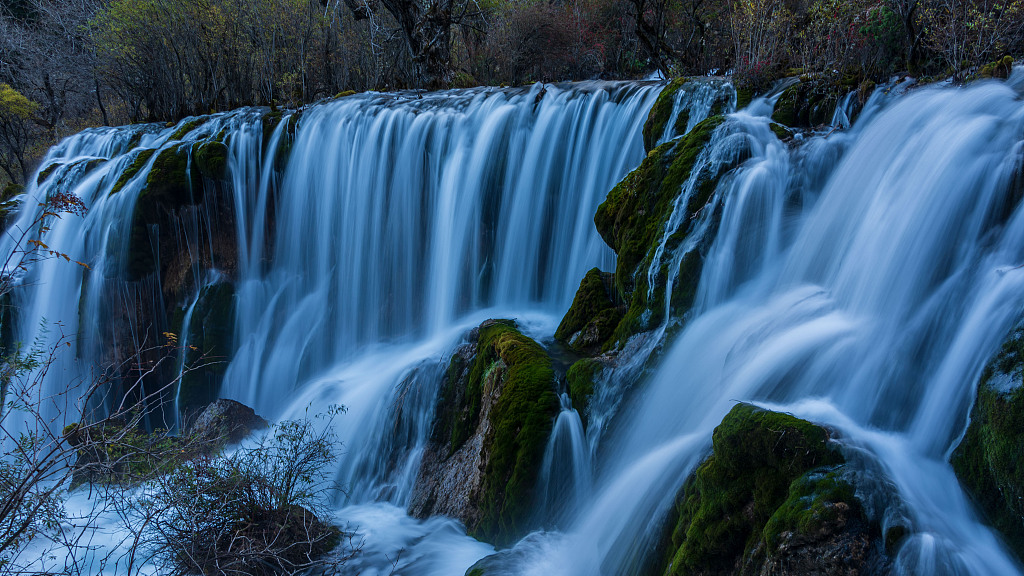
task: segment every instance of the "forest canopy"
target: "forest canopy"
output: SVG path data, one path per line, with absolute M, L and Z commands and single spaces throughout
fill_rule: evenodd
M 1024 36 L 1024 2 L 983 0 L 173 0 L 0 0 L 0 82 L 5 87 L 0 119 L 0 182 L 23 184 L 43 150 L 59 138 L 91 125 L 175 119 L 248 105 L 297 106 L 347 91 L 441 88 L 590 79 L 638 78 L 659 69 L 668 75 L 734 74 L 736 84 L 761 90 L 778 77 L 797 74 L 879 81 L 900 73 L 962 79 L 978 74 L 999 75 L 1004 56 L 1019 54 Z

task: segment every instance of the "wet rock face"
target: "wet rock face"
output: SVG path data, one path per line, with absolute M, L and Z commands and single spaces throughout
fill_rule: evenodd
M 189 427 L 189 435 L 215 445 L 236 444 L 249 435 L 256 431 L 268 428 L 269 424 L 265 419 L 257 415 L 252 408 L 233 400 L 227 399 L 218 399 L 206 407 Z
M 559 405 L 555 391 L 555 375 L 550 357 L 538 344 L 518 331 L 511 320 L 488 320 L 470 334 L 468 343 L 453 355 L 436 411 L 431 441 L 424 455 L 409 512 L 418 517 L 440 514 L 456 517 L 465 523 L 469 533 L 500 545 L 510 543 L 525 533 L 534 498 L 533 492 L 543 454 Z
M 489 416 L 493 403 L 493 393 L 485 395 L 477 414 L 458 414 L 459 418 L 472 419 L 478 423 L 469 435 L 453 453 L 451 447 L 455 422 L 436 419 L 433 436 L 423 456 L 410 508 L 410 515 L 421 518 L 439 514 L 457 518 L 469 526 L 479 523 L 482 471 L 487 464 L 483 441 L 490 429 Z M 437 410 L 439 418 L 453 406 L 469 407 L 464 395 L 468 386 L 469 368 L 477 351 L 476 339 L 471 336 L 471 343 L 461 346 L 452 357 L 445 387 L 446 394 Z

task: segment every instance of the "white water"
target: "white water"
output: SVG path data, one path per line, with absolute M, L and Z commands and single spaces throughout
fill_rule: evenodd
M 846 444 L 897 490 L 913 532 L 896 559 L 897 572 L 911 574 L 1019 574 L 1019 567 L 974 515 L 945 460 L 962 432 L 979 371 L 1024 307 L 1024 216 L 1007 190 L 1011 175 L 1021 167 L 1024 105 L 1006 84 L 991 83 L 968 89 L 922 90 L 896 99 L 873 98 L 851 130 L 803 140 L 795 149 L 779 143 L 763 118 L 737 112 L 717 133 L 703 161 L 723 160 L 743 149 L 751 156 L 715 193 L 724 213 L 686 327 L 663 352 L 659 369 L 634 397 L 623 399 L 655 343 L 648 339 L 600 381 L 586 451 L 572 410 L 562 410 L 549 448 L 546 484 L 563 506 L 553 524 L 562 531 L 533 534 L 508 555 L 509 574 L 626 574 L 650 551 L 678 488 L 709 447 L 711 432 L 737 400 L 753 401 L 840 429 Z M 281 182 L 260 157 L 260 124 L 237 115 L 229 139 L 240 244 L 236 351 L 223 392 L 274 418 L 293 417 L 337 402 L 350 408 L 338 425 L 347 450 L 336 476 L 349 490 L 338 502 L 339 517 L 356 523 L 367 545 L 357 567 L 365 574 L 457 574 L 491 551 L 447 519 L 413 520 L 404 514 L 426 438 L 441 375 L 463 332 L 488 317 L 518 317 L 527 333 L 548 340 L 588 268 L 612 269 L 610 255 L 593 230 L 592 215 L 609 188 L 642 158 L 638 132 L 656 89 L 590 86 L 576 91 L 551 87 L 536 106 L 537 91 L 471 91 L 440 96 L 360 96 L 313 108 L 304 114 Z M 57 226 L 52 239 L 84 245 L 79 257 L 101 268 L 95 236 L 123 207 L 106 198 L 100 180 L 117 159 L 92 172 L 74 188 L 92 209 L 84 226 Z M 80 271 L 48 264 L 35 274 L 47 297 L 24 305 L 25 318 L 76 318 Z M 78 137 L 50 154 L 114 156 L 129 138 L 115 131 Z M 275 197 L 273 253 L 265 253 L 264 222 L 268 197 Z M 656 259 L 678 264 L 685 243 Z M 766 111 L 771 103 L 755 102 L 748 110 Z M 143 145 L 159 146 L 168 129 Z M 286 139 L 281 123 L 271 140 Z

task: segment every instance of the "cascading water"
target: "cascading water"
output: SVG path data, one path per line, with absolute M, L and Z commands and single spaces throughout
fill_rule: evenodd
M 1020 569 L 970 509 L 946 460 L 962 429 L 981 368 L 1024 308 L 1023 215 L 1010 183 L 1021 167 L 1024 109 L 1018 96 L 1008 85 L 993 83 L 962 90 L 927 89 L 885 103 L 876 98 L 868 115 L 850 133 L 817 137 L 796 151 L 788 151 L 767 132 L 767 119 L 737 113 L 720 130 L 748 133 L 752 156 L 716 192 L 724 206 L 721 226 L 705 265 L 692 319 L 663 357 L 661 368 L 627 412 L 631 415 L 601 465 L 596 497 L 579 514 L 565 541 L 533 555 L 521 573 L 622 574 L 659 536 L 659 522 L 683 479 L 704 456 L 713 430 L 736 401 L 751 401 L 836 427 L 850 449 L 865 450 L 894 485 L 907 508 L 915 535 L 899 549 L 894 569 L 905 574 L 1015 574 Z M 795 163 L 830 174 L 817 189 L 790 167 Z
M 690 234 L 713 234 L 695 301 L 683 329 L 663 348 L 655 375 L 627 395 L 668 326 L 620 353 L 619 365 L 598 378 L 585 439 L 576 412 L 564 405 L 546 451 L 542 484 L 557 519 L 538 511 L 536 527 L 558 528 L 524 538 L 495 573 L 627 574 L 652 550 L 682 481 L 706 455 L 712 431 L 736 401 L 752 401 L 839 429 L 843 444 L 894 485 L 913 531 L 894 560 L 898 574 L 1017 574 L 1020 568 L 974 515 L 945 460 L 964 426 L 978 374 L 1024 307 L 1024 217 L 1010 184 L 1022 165 L 1024 106 L 1010 84 L 990 83 L 963 90 L 924 89 L 898 98 L 873 97 L 851 129 L 781 143 L 769 128 L 770 101 L 760 99 L 728 118 L 702 153 L 699 165 L 743 163 L 720 181 L 713 200 L 722 208 L 720 222 L 698 222 Z M 413 520 L 406 512 L 448 357 L 468 329 L 489 317 L 516 317 L 524 333 L 547 342 L 587 268 L 612 269 L 612 256 L 593 229 L 592 215 L 608 190 L 642 159 L 639 130 L 658 91 L 656 86 L 591 84 L 576 88 L 488 89 L 439 94 L 359 95 L 304 111 L 292 136 L 288 115 L 265 135 L 258 117 L 244 111 L 215 118 L 185 140 L 225 131 L 238 246 L 235 299 L 235 352 L 221 394 L 248 403 L 267 416 L 287 419 L 335 402 L 350 409 L 337 425 L 348 450 L 335 474 L 348 493 L 338 500 L 338 517 L 357 526 L 365 548 L 351 566 L 365 574 L 454 574 L 494 550 L 448 519 Z M 132 158 L 134 131 L 97 129 L 67 140 L 44 161 L 63 165 L 31 194 L 62 186 L 83 198 L 90 209 L 87 219 L 56 224 L 50 243 L 93 266 L 86 282 L 75 268 L 45 262 L 25 275 L 34 291 L 18 294 L 20 341 L 33 341 L 40 318 L 60 319 L 71 332 L 102 309 L 101 291 L 115 288 L 126 306 L 156 287 L 97 279 L 119 259 L 107 243 L 118 243 L 152 160 L 116 195 L 109 191 Z M 676 270 L 695 237 L 671 245 L 666 241 L 683 223 L 680 200 L 652 265 Z M 691 128 L 711 111 L 706 93 L 676 95 Z M 106 335 L 85 334 L 65 372 L 83 375 L 90 348 Z M 138 145 L 151 148 L 177 146 L 170 129 L 144 134 Z M 182 223 L 184 245 L 214 236 L 192 231 Z M 89 172 L 80 161 L 96 157 L 109 160 Z M 847 105 L 832 123 L 848 127 Z M 36 217 L 25 209 L 18 223 L 24 227 Z M 660 140 L 673 138 L 674 116 Z

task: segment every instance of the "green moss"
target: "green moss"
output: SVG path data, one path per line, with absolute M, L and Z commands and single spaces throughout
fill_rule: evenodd
M 51 174 L 60 166 L 60 162 L 56 162 L 49 165 L 45 168 L 39 172 L 37 179 L 37 184 L 41 184 L 48 179 Z
M 555 376 L 550 358 L 537 343 L 518 332 L 512 323 L 496 323 L 486 330 L 481 328 L 477 356 L 501 361 L 507 368 L 501 393 L 490 412 L 491 433 L 485 441 L 488 445 L 489 457 L 483 477 L 481 519 L 476 532 L 499 544 L 508 543 L 523 533 L 523 522 L 532 509 L 533 493 L 539 466 L 559 405 L 554 389 Z
M 24 192 L 24 186 L 9 181 L 0 192 L 0 224 L 6 227 L 8 217 L 15 213 L 16 209 L 20 204 L 20 197 Z
M 485 576 L 485 571 L 481 568 L 471 568 L 466 574 L 465 576 Z
M 797 126 L 798 122 L 797 115 L 797 109 L 799 94 L 799 84 L 787 88 L 776 100 L 773 112 L 771 117 L 774 122 L 787 126 Z
M 206 122 L 209 118 L 204 116 L 193 119 L 186 122 L 168 138 L 169 141 L 175 141 L 180 140 L 186 136 L 186 135 Z
M 843 463 L 843 457 L 828 444 L 828 434 L 824 429 L 790 415 L 766 411 L 747 404 L 738 404 L 723 420 L 713 433 L 713 452 L 686 482 L 676 510 L 677 519 L 671 534 L 666 574 L 725 573 L 730 571 L 739 558 L 748 556 L 758 543 L 775 537 L 779 530 L 815 522 L 829 502 L 852 497 L 852 492 L 834 476 L 819 473 L 822 467 L 833 467 Z
M 198 203 L 196 196 L 201 196 L 202 188 L 197 171 L 189 169 L 189 156 L 187 148 L 175 147 L 170 147 L 160 151 L 154 161 L 146 180 L 146 187 L 142 195 L 169 208 L 175 208 L 190 204 Z
M 575 362 L 566 373 L 566 380 L 568 385 L 570 398 L 573 406 L 579 414 L 585 426 L 588 422 L 587 408 L 594 389 L 596 378 L 604 368 L 603 364 L 596 360 L 587 358 Z
M 122 420 L 109 420 L 89 425 L 87 430 L 77 422 L 64 428 L 63 436 L 78 452 L 71 484 L 72 489 L 86 482 L 105 484 L 131 484 L 149 479 L 158 474 L 167 473 L 195 454 L 188 454 L 181 448 L 187 444 L 184 439 L 167 435 L 165 430 L 158 429 L 148 433 L 138 428 L 126 426 Z
M 788 129 L 781 125 L 773 122 L 769 127 L 774 134 L 781 140 L 786 140 L 792 137 L 792 133 Z
M 214 180 L 222 180 L 226 177 L 228 150 L 227 146 L 218 140 L 213 140 L 194 144 L 192 151 L 192 156 L 193 164 L 202 176 Z
M 786 532 L 809 534 L 819 531 L 826 524 L 834 522 L 839 515 L 834 504 L 856 502 L 853 488 L 848 482 L 844 481 L 836 471 L 828 470 L 820 470 L 805 474 L 792 482 L 787 499 L 775 512 L 762 529 L 762 537 L 769 550 L 775 549 L 780 543 L 780 536 Z
M 138 152 L 130 164 L 124 169 L 112 188 L 110 194 L 114 194 L 120 192 L 127 183 L 138 174 L 138 173 L 146 164 L 156 151 L 153 149 L 143 149 Z
M 621 319 L 622 313 L 611 299 L 606 284 L 611 279 L 597 268 L 592 268 L 584 277 L 570 307 L 555 333 L 555 337 L 564 342 L 577 351 L 584 354 L 590 354 L 598 352 L 611 335 Z
M 555 391 L 555 375 L 551 358 L 541 346 L 518 331 L 512 320 L 488 320 L 476 329 L 472 348 L 462 348 L 452 357 L 438 403 L 433 430 L 433 442 L 448 446 L 449 456 L 463 446 L 478 429 L 483 402 L 494 402 L 487 413 L 489 428 L 481 446 L 487 463 L 482 471 L 479 522 L 468 527 L 470 534 L 498 544 L 508 543 L 523 535 L 524 523 L 532 509 L 534 484 L 553 422 L 560 408 Z
M 737 110 L 745 108 L 751 103 L 754 97 L 754 90 L 749 88 L 737 88 L 736 91 L 737 99 L 736 106 Z
M 642 131 L 645 149 L 649 152 L 654 149 L 658 141 L 664 133 L 666 124 L 671 116 L 674 105 L 674 96 L 688 80 L 684 77 L 675 79 L 665 87 L 659 95 L 649 114 Z
M 999 353 L 986 368 L 979 385 L 977 399 L 971 413 L 971 422 L 963 439 L 951 457 L 951 463 L 962 484 L 996 529 L 1004 535 L 1006 541 L 1019 557 L 1024 558 L 1024 468 L 1020 464 L 1020 450 L 1024 443 L 1024 344 L 1024 328 L 1017 328 L 1006 341 Z M 992 385 L 997 379 L 1011 385 L 998 388 Z
M 662 145 L 652 151 L 638 168 L 632 172 L 610 192 L 595 214 L 595 224 L 602 237 L 618 255 L 614 279 L 618 300 L 627 303 L 627 310 L 603 349 L 608 349 L 623 342 L 631 336 L 660 322 L 664 315 L 664 288 L 670 270 L 664 269 L 654 280 L 656 284 L 649 299 L 647 271 L 654 258 L 654 254 L 672 210 L 673 203 L 687 180 L 700 154 L 711 138 L 713 132 L 725 120 L 720 115 L 703 121 L 683 138 Z M 710 200 L 719 178 L 733 166 L 720 166 L 716 174 L 702 174 L 686 208 L 690 221 Z M 689 231 L 683 228 L 674 239 L 677 243 Z M 681 290 L 696 289 L 694 284 L 675 287 Z M 692 273 L 687 279 L 694 281 Z
M 339 99 L 347 97 L 353 95 L 355 95 L 357 92 L 353 90 L 347 90 L 339 93 L 334 96 L 335 99 Z
M 772 116 L 774 122 L 793 128 L 809 128 L 829 123 L 834 114 L 840 98 L 857 84 L 845 85 L 856 80 L 860 77 L 838 79 L 830 78 L 802 81 L 787 88 L 777 99 Z

